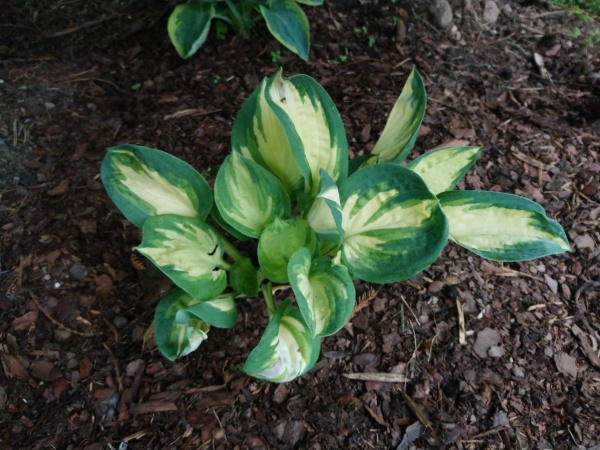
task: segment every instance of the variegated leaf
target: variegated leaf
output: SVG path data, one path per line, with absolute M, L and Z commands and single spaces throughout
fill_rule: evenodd
M 223 292 L 227 283 L 227 275 L 226 270 L 230 266 L 223 258 L 223 246 L 220 235 L 207 223 L 199 220 L 175 215 L 161 215 L 148 218 L 143 227 L 143 239 L 140 245 L 136 249 L 151 260 L 172 280 L 194 298 L 200 300 L 215 298 Z
M 279 178 L 290 196 L 304 188 L 303 177 L 295 161 L 287 137 L 279 120 L 268 103 L 265 94 L 267 82 L 266 77 L 258 87 L 244 103 L 234 122 L 231 139 L 232 143 L 232 149 L 251 159 L 267 169 Z
M 348 147 L 344 127 L 338 111 L 329 95 L 314 79 L 305 75 L 296 75 L 287 79 L 282 76 L 281 69 L 267 83 L 265 94 L 269 104 L 282 125 L 288 139 L 293 156 L 305 180 L 305 192 L 312 200 L 317 194 L 320 187 L 320 170 L 322 169 L 338 184 L 346 179 L 348 168 Z
M 198 348 L 201 343 L 207 338 L 207 334 L 210 328 L 209 324 L 195 317 L 190 317 L 188 322 L 182 323 L 177 322 L 176 316 L 179 311 L 185 309 L 194 299 L 184 291 L 178 288 L 174 288 L 167 293 L 157 304 L 154 317 L 154 338 L 161 353 L 167 358 L 172 361 L 181 356 L 185 356 Z
M 215 14 L 214 3 L 200 0 L 188 0 L 187 3 L 176 6 L 169 18 L 167 26 L 167 30 L 172 43 L 180 56 L 183 58 L 187 58 L 195 54 L 199 48 L 203 45 L 206 40 L 210 27 L 211 21 Z
M 311 6 L 318 6 L 323 5 L 324 0 L 296 0 L 297 3 L 303 4 Z
M 342 246 L 342 259 L 354 275 L 366 281 L 378 283 L 386 283 L 399 281 L 409 278 L 430 265 L 439 255 L 447 241 L 448 231 L 448 224 L 436 197 L 429 191 L 425 183 L 418 175 L 402 166 L 384 163 L 362 168 L 349 177 L 340 189 L 342 204 L 343 227 L 345 234 Z
M 427 99 L 423 79 L 414 67 L 407 81 L 389 116 L 383 131 L 371 154 L 379 155 L 379 162 L 402 162 L 407 156 L 415 143 L 421 123 L 425 113 Z
M 259 290 L 259 277 L 256 269 L 249 258 L 242 258 L 234 263 L 229 271 L 231 287 L 236 291 L 249 297 L 253 297 L 257 295 Z
M 319 193 L 313 202 L 306 216 L 306 219 L 311 228 L 317 233 L 320 241 L 326 245 L 331 244 L 336 246 L 340 244 L 343 236 L 341 206 L 338 187 L 325 171 L 321 169 L 321 188 Z
M 433 150 L 426 153 L 409 163 L 406 167 L 412 170 L 421 176 L 426 183 L 432 193 L 437 194 L 447 191 L 453 190 L 457 184 L 472 166 L 481 153 L 482 147 L 446 147 Z
M 258 258 L 261 270 L 266 277 L 272 281 L 279 283 L 288 283 L 288 273 L 287 268 L 292 255 L 300 248 L 307 248 L 311 255 L 316 254 L 318 247 L 318 241 L 317 236 L 305 220 L 298 218 L 283 220 L 276 219 L 269 227 L 267 227 L 261 236 L 258 245 Z
M 504 193 L 479 191 L 452 191 L 440 194 L 439 199 L 450 225 L 450 239 L 462 246 L 485 258 L 500 261 L 521 261 L 564 252 L 571 249 L 563 229 L 559 223 L 547 217 L 543 208 L 535 202 L 519 196 Z
M 293 308 L 290 301 L 286 300 L 278 308 L 267 326 L 259 343 L 249 355 L 242 369 L 247 374 L 263 380 L 282 383 L 290 381 L 302 375 L 313 367 L 319 355 L 320 349 L 320 339 L 311 337 L 310 331 L 299 311 Z
M 290 214 L 290 200 L 282 184 L 274 175 L 253 161 L 236 152 L 232 152 L 226 159 L 218 172 L 215 183 L 215 201 L 222 216 L 227 223 L 243 234 L 251 237 L 258 238 L 264 229 L 276 218 L 287 218 Z
M 379 155 L 369 154 L 360 155 L 351 159 L 349 162 L 348 175 L 351 175 L 359 169 L 365 167 L 375 164 L 379 161 Z
M 101 168 L 101 178 L 107 192 L 124 216 L 135 225 L 141 228 L 148 217 L 161 214 L 175 214 L 188 217 L 206 219 L 214 202 L 211 189 L 203 177 L 187 163 L 167 153 L 151 148 L 126 144 L 108 149 Z
M 264 5 L 259 5 L 260 11 L 264 19 L 271 34 L 282 44 L 290 50 L 300 56 L 302 59 L 307 60 L 309 51 L 310 41 L 310 33 L 308 19 L 303 11 L 294 0 L 280 0 L 272 2 L 268 2 Z
M 348 320 L 355 304 L 355 288 L 351 277 L 346 267 L 335 263 L 331 258 L 324 256 L 312 260 L 312 256 L 307 249 L 302 248 L 293 255 L 288 266 L 288 276 L 300 310 L 313 336 L 325 337 L 336 333 Z
M 227 293 L 208 300 L 198 300 L 190 297 L 186 307 L 179 310 L 176 314 L 175 320 L 181 324 L 186 324 L 195 318 L 200 319 L 212 326 L 219 328 L 230 328 L 235 325 L 237 318 L 237 310 L 235 302 L 235 294 L 231 293 Z

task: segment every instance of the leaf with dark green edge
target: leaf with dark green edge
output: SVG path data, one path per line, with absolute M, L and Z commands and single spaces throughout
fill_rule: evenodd
M 242 258 L 234 263 L 229 271 L 230 279 L 229 279 L 231 286 L 235 291 L 240 293 L 249 297 L 253 297 L 257 295 L 259 290 L 259 277 L 256 269 L 249 258 Z
M 288 218 L 290 214 L 290 200 L 281 182 L 271 173 L 253 161 L 236 152 L 232 152 L 225 160 L 216 178 L 215 185 L 215 201 L 221 215 L 226 222 L 241 233 L 254 238 L 258 238 L 266 227 L 276 218 Z
M 448 223 L 436 197 L 430 192 L 425 183 L 417 174 L 400 165 L 383 163 L 363 168 L 354 173 L 340 188 L 340 195 L 342 203 L 343 229 L 345 233 L 342 245 L 342 259 L 353 275 L 370 282 L 379 283 L 390 283 L 404 280 L 413 276 L 434 262 L 446 244 L 448 236 Z
M 320 173 L 323 169 L 336 183 L 341 184 L 346 179 L 348 170 L 348 146 L 344 126 L 338 111 L 330 96 L 314 79 L 305 75 L 296 75 L 289 78 L 283 78 L 281 69 L 268 80 L 265 94 L 268 102 L 281 124 L 289 142 L 294 159 L 305 181 L 304 191 L 310 200 L 318 194 L 320 187 Z
M 293 255 L 288 266 L 288 276 L 301 313 L 313 336 L 325 337 L 334 334 L 342 328 L 348 320 L 354 308 L 356 292 L 352 279 L 346 267 L 335 263 L 330 257 L 324 256 L 313 259 L 308 249 L 302 248 Z
M 163 214 L 175 214 L 193 218 L 206 219 L 212 207 L 213 197 L 210 187 L 204 178 L 193 168 L 182 160 L 162 151 L 146 147 L 126 144 L 108 149 L 101 166 L 101 179 L 106 190 L 111 199 L 127 219 L 140 229 L 148 217 Z
M 226 222 L 219 211 L 218 207 L 214 202 L 210 213 L 210 217 L 227 233 L 234 237 L 236 240 L 244 242 L 249 240 L 250 238 L 238 231 Z
M 418 136 L 418 132 L 425 113 L 427 98 L 423 80 L 414 66 L 412 71 L 406 83 L 389 116 L 383 131 L 371 153 L 379 156 L 379 163 L 390 162 L 398 163 L 403 161 L 409 154 Z
M 215 14 L 214 3 L 200 0 L 190 0 L 186 3 L 177 5 L 170 15 L 167 26 L 168 34 L 173 45 L 178 53 L 182 58 L 186 59 L 195 54 L 198 50 L 205 42 L 210 28 L 211 21 Z
M 366 167 L 377 163 L 379 159 L 379 155 L 368 154 L 360 155 L 349 160 L 348 175 L 349 176 L 351 175 L 359 169 L 363 167 Z
M 332 245 L 336 247 L 340 245 L 343 236 L 341 206 L 338 187 L 335 183 L 323 169 L 321 172 L 321 188 L 319 193 L 312 203 L 306 215 L 306 220 L 312 229 L 316 232 L 322 247 Z
M 241 154 L 257 163 L 271 172 L 280 180 L 289 196 L 304 189 L 304 179 L 294 159 L 288 139 L 278 118 L 267 101 L 265 92 L 267 83 L 266 77 L 258 87 L 243 104 L 234 122 L 231 139 L 232 150 Z
M 215 229 L 207 223 L 200 220 L 174 215 L 151 216 L 145 223 L 143 229 L 143 240 L 136 250 L 148 258 L 176 284 L 196 299 L 203 300 L 214 298 L 221 294 L 227 285 L 227 271 L 229 265 L 223 258 L 224 248 L 221 237 Z
M 281 383 L 291 381 L 302 375 L 311 369 L 317 361 L 320 351 L 320 338 L 313 338 L 300 312 L 292 306 L 290 300 L 286 300 L 278 307 L 266 328 L 259 343 L 249 355 L 241 370 L 247 374 L 262 380 Z
M 442 193 L 438 197 L 449 222 L 451 240 L 484 258 L 505 262 L 530 260 L 571 250 L 566 234 L 559 223 L 547 217 L 543 207 L 528 199 L 512 194 L 482 191 L 451 191 Z
M 235 302 L 235 293 L 226 293 L 211 299 L 201 301 L 193 298 L 188 303 L 186 307 L 177 311 L 175 319 L 177 323 L 186 324 L 195 318 L 200 319 L 212 326 L 218 328 L 230 328 L 234 326 L 237 320 L 237 308 Z
M 297 3 L 306 5 L 311 6 L 318 6 L 323 5 L 324 1 L 325 0 L 295 0 Z
M 265 229 L 259 240 L 258 247 L 258 258 L 261 271 L 268 279 L 277 283 L 288 283 L 288 273 L 287 268 L 292 255 L 300 248 L 306 247 L 312 255 L 316 255 L 318 248 L 318 239 L 316 234 L 304 219 L 297 218 L 285 220 L 275 219 L 275 221 Z
M 458 146 L 460 147 L 446 147 L 432 150 L 420 156 L 405 166 L 421 176 L 426 183 L 432 193 L 436 195 L 442 192 L 453 190 L 458 183 L 473 165 L 481 153 L 483 147 Z
M 310 32 L 308 20 L 304 12 L 294 0 L 279 0 L 268 2 L 267 4 L 258 6 L 262 15 L 270 32 L 279 42 L 306 61 L 308 58 L 310 43 Z
M 207 338 L 207 334 L 210 328 L 209 324 L 199 319 L 192 317 L 187 323 L 177 323 L 176 316 L 179 311 L 187 307 L 195 299 L 180 288 L 174 288 L 169 291 L 158 303 L 155 310 L 154 319 L 154 338 L 158 348 L 162 355 L 172 361 L 181 356 L 185 356 L 198 348 L 201 343 Z

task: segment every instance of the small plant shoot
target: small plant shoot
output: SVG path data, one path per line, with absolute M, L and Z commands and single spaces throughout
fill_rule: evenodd
M 218 39 L 224 39 L 227 25 L 235 31 L 248 38 L 252 26 L 261 16 L 264 20 L 270 33 L 282 44 L 303 59 L 307 61 L 310 47 L 310 36 L 309 23 L 305 13 L 299 5 L 319 6 L 323 4 L 323 0 L 188 0 L 187 2 L 176 6 L 169 18 L 167 28 L 170 39 L 179 55 L 183 58 L 188 58 L 195 54 L 206 41 L 213 19 L 218 19 L 215 25 Z
M 535 202 L 512 194 L 454 189 L 482 152 L 482 147 L 459 146 L 434 149 L 407 163 L 425 113 L 426 95 L 422 77 L 413 69 L 371 154 L 349 160 L 348 143 L 339 112 L 324 89 L 306 74 L 284 78 L 280 69 L 274 76 L 264 79 L 243 105 L 234 122 L 231 140 L 232 151 L 222 164 L 212 187 L 193 167 L 163 151 L 130 144 L 109 148 L 102 165 L 101 178 L 108 194 L 127 219 L 142 230 L 142 241 L 136 250 L 154 263 L 176 285 L 157 303 L 153 327 L 159 351 L 171 361 L 197 349 L 212 327 L 227 328 L 235 326 L 238 302 L 250 297 L 262 297 L 269 320 L 262 338 L 249 355 L 242 370 L 255 378 L 276 382 L 288 382 L 308 372 L 319 358 L 321 338 L 337 333 L 349 319 L 355 306 L 355 279 L 373 283 L 396 283 L 414 276 L 435 262 L 449 240 L 485 258 L 498 261 L 524 261 L 571 250 L 563 229 Z M 244 253 L 242 249 L 257 249 L 254 255 Z

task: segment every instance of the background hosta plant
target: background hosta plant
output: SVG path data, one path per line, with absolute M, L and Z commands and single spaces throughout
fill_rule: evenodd
M 258 378 L 279 382 L 289 381 L 309 371 L 318 358 L 321 338 L 336 333 L 348 320 L 355 305 L 355 279 L 388 284 L 410 278 L 431 264 L 450 240 L 483 257 L 500 261 L 521 261 L 570 250 L 564 231 L 539 205 L 523 197 L 495 192 L 454 190 L 481 152 L 481 147 L 446 147 L 427 152 L 405 165 L 425 112 L 426 96 L 421 76 L 413 69 L 372 153 L 349 161 L 347 142 L 340 115 L 326 92 L 315 80 L 302 74 L 285 79 L 280 72 L 262 82 L 243 105 L 232 130 L 232 151 L 219 169 L 213 189 L 198 172 L 182 161 L 162 151 L 134 145 L 123 145 L 109 149 L 102 165 L 102 180 L 112 200 L 132 223 L 143 229 L 143 242 L 135 249 L 155 263 L 176 285 L 158 304 L 153 322 L 158 349 L 171 360 L 192 352 L 208 335 L 210 327 L 232 327 L 236 321 L 236 302 L 245 297 L 263 296 L 270 320 L 257 347 L 250 354 L 242 370 Z M 232 242 L 243 241 L 242 248 L 257 248 L 257 255 L 246 255 L 236 248 Z M 273 295 L 279 290 L 286 292 L 280 302 Z M 257 240 L 256 245 L 248 245 L 249 238 Z
M 307 60 L 310 46 L 310 35 L 308 19 L 299 4 L 315 6 L 322 5 L 324 0 L 189 0 L 185 3 L 177 6 L 170 16 L 168 23 L 168 34 L 179 55 L 183 58 L 187 58 L 195 54 L 204 43 L 206 39 L 213 19 L 218 19 L 226 23 L 236 31 L 244 36 L 248 36 L 251 28 L 259 17 L 263 18 L 271 34 L 282 44 L 305 60 Z

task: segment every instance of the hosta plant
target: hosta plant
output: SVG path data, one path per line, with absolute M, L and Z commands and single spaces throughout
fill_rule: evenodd
M 219 19 L 227 24 L 240 34 L 248 36 L 252 25 L 262 16 L 271 34 L 282 44 L 305 60 L 309 59 L 310 33 L 308 19 L 299 4 L 315 6 L 322 5 L 324 0 L 188 0 L 187 2 L 177 6 L 170 16 L 167 27 L 169 36 L 179 55 L 183 58 L 187 58 L 193 55 L 205 42 L 213 19 Z
M 483 257 L 500 261 L 527 260 L 570 250 L 562 226 L 546 216 L 543 207 L 523 197 L 495 192 L 455 190 L 456 185 L 478 158 L 482 147 L 449 147 L 432 150 L 405 164 L 425 112 L 426 98 L 422 77 L 413 69 L 371 154 L 350 160 L 342 120 L 330 97 L 316 81 L 303 74 L 285 79 L 280 72 L 262 82 L 243 105 L 232 127 L 231 152 L 220 167 L 212 188 L 193 167 L 165 152 L 135 145 L 122 145 L 109 149 L 102 165 L 102 180 L 110 197 L 130 222 L 143 229 L 143 242 L 135 249 L 156 264 L 176 285 L 157 305 L 154 322 L 155 339 L 161 353 L 171 360 L 194 351 L 207 336 L 210 327 L 232 327 L 236 322 L 236 303 L 247 297 L 262 296 L 270 320 L 258 345 L 249 355 L 242 370 L 258 378 L 278 382 L 289 381 L 307 372 L 318 358 L 321 338 L 336 333 L 348 321 L 355 304 L 355 279 L 375 283 L 392 283 L 410 278 L 433 263 L 449 240 Z M 246 254 L 239 249 L 256 249 L 256 254 Z

